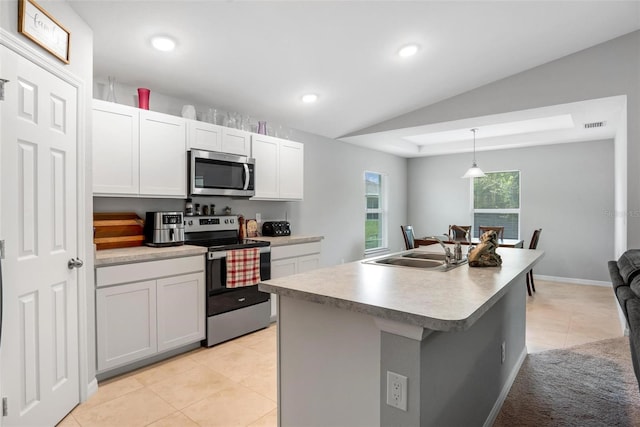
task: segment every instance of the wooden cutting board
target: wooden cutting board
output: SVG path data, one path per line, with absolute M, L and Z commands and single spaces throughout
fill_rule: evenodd
M 144 221 L 135 213 L 124 212 L 126 213 L 94 213 L 93 217 L 94 235 L 94 240 L 97 250 L 141 246 L 144 241 Z

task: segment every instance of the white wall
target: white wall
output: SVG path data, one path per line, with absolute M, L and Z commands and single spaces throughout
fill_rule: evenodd
M 621 146 L 627 145 L 625 156 L 628 167 L 627 186 L 628 207 L 614 214 L 627 217 L 627 235 L 628 247 L 635 248 L 640 247 L 640 170 L 637 166 L 640 158 L 640 65 L 640 31 L 636 31 L 615 39 L 451 98 L 354 133 L 361 134 L 501 113 L 619 95 L 627 95 L 627 129 L 616 137 Z M 597 262 L 604 263 L 615 256 L 613 250 Z M 618 209 L 626 205 L 620 201 Z M 581 155 L 577 151 L 576 158 Z
M 521 170 L 521 210 L 520 237 L 528 248 L 533 231 L 538 228 L 543 228 L 538 248 L 545 251 L 545 256 L 536 267 L 535 274 L 566 278 L 609 281 L 606 261 L 613 254 L 614 214 L 614 140 L 607 140 L 505 150 L 477 153 L 477 162 L 484 171 Z M 469 180 L 460 178 L 468 166 L 472 154 L 462 154 L 414 159 L 409 160 L 408 174 L 410 183 L 408 217 L 418 234 L 446 233 L 450 224 L 470 225 L 472 217 Z

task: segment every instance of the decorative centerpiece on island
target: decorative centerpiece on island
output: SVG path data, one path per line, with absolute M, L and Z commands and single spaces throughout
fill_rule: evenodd
M 493 229 L 484 233 L 480 238 L 481 243 L 469 251 L 468 256 L 468 262 L 471 267 L 490 267 L 499 266 L 503 263 L 500 255 L 496 253 L 496 249 L 499 247 L 497 234 Z

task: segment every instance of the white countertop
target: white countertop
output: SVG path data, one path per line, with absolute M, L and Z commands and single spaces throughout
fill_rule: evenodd
M 95 251 L 95 267 L 130 263 L 135 262 L 150 261 L 163 259 L 183 257 L 203 254 L 207 252 L 207 248 L 205 247 L 190 245 L 180 245 L 182 246 L 159 247 L 141 246 Z
M 260 290 L 293 298 L 305 300 L 436 330 L 445 331 L 466 330 L 506 293 L 508 288 L 518 276 L 522 275 L 520 281 L 524 287 L 524 275 L 545 253 L 539 250 L 507 248 L 498 248 L 497 252 L 501 255 L 503 262 L 502 267 L 470 267 L 466 264 L 445 272 L 384 265 L 369 264 L 358 261 L 262 282 L 258 285 Z M 442 252 L 440 245 L 430 245 L 412 251 Z

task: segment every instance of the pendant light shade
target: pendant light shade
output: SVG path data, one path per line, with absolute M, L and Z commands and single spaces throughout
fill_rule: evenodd
M 484 177 L 485 173 L 477 166 L 475 156 L 475 139 L 477 128 L 470 129 L 473 133 L 473 160 L 472 167 L 468 169 L 466 173 L 461 178 L 469 178 Z

